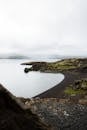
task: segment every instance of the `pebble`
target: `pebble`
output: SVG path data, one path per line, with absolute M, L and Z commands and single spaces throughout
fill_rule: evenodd
M 65 99 L 65 102 L 64 99 L 59 100 L 59 101 L 55 99 L 38 99 L 38 102 L 34 100 L 33 99 L 33 103 L 32 104 L 32 99 L 29 104 L 31 105 L 29 107 L 28 102 L 25 103 L 31 110 L 39 116 L 42 120 L 43 121 L 49 125 L 50 126 L 52 126 L 53 130 L 87 130 L 87 106 L 79 104 L 73 104 L 69 102 L 68 104 L 68 100 Z

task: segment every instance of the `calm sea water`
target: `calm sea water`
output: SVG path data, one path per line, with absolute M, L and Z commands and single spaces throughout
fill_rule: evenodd
M 21 63 L 29 61 L 30 60 L 7 60 L 3 59 L 5 60 L 0 60 L 0 83 L 13 93 L 15 96 L 22 97 L 26 97 L 30 98 L 39 94 L 51 88 L 55 85 L 61 82 L 64 78 L 64 76 L 63 75 L 59 73 L 60 74 L 44 73 L 36 72 L 32 71 L 34 72 L 30 72 L 26 74 L 25 75 L 24 70 L 25 66 L 20 65 Z

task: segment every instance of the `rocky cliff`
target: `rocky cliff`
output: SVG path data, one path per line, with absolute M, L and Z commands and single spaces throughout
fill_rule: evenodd
M 9 92 L 1 85 L 0 86 L 0 130 L 47 130 L 49 129 L 46 125 L 41 122 L 37 116 L 38 115 L 33 114 L 30 110 L 30 109 L 27 110 L 20 101 L 20 104 L 19 101 Z

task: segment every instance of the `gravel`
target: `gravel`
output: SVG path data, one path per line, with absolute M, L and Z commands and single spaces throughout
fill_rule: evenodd
M 76 104 L 68 103 L 70 102 L 65 103 L 60 102 L 56 99 L 39 99 L 35 100 L 35 99 L 30 101 L 26 103 L 25 103 L 27 107 L 31 108 L 32 111 L 36 114 L 46 123 L 50 126 L 51 126 L 53 130 L 87 130 L 87 107 L 86 105 Z

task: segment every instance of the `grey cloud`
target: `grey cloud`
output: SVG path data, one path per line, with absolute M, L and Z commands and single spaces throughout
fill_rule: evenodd
M 85 0 L 34 0 L 14 0 L 16 1 L 8 0 L 2 0 L 4 1 L 0 1 L 0 52 L 6 52 L 10 51 L 23 53 L 36 52 L 42 52 L 63 54 L 70 55 L 74 53 L 76 55 L 87 55 L 87 36 L 86 38 L 87 30 L 87 19 L 86 15 L 87 11 L 86 6 L 87 8 L 87 1 Z

